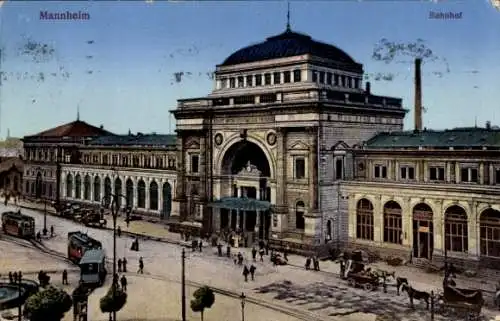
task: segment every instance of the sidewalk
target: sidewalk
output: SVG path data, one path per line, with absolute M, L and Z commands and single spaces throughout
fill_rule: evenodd
M 166 225 L 159 223 L 154 223 L 146 221 L 131 221 L 128 228 L 126 224 L 123 216 L 117 216 L 117 227 L 120 226 L 122 234 L 134 236 L 141 238 L 190 247 L 192 243 L 182 240 L 180 234 L 169 232 Z M 426 273 L 420 269 L 410 266 L 404 266 L 392 267 L 383 262 L 378 262 L 370 265 L 373 269 L 379 269 L 389 271 L 395 271 L 396 276 L 407 278 L 414 287 L 421 290 L 438 292 L 442 290 L 442 284 L 443 276 L 440 274 L 432 274 Z M 494 293 L 495 289 L 495 281 L 488 281 L 476 278 L 468 278 L 464 276 L 457 276 L 457 285 L 462 288 L 478 288 L 490 294 Z M 337 263 L 328 260 L 320 262 L 321 273 L 331 274 L 333 276 L 338 277 L 340 273 L 340 267 Z M 294 268 L 304 269 L 305 257 L 291 254 L 288 257 L 288 265 Z M 29 203 L 22 201 L 18 203 L 22 207 L 43 211 L 44 204 Z M 251 260 L 251 248 L 233 248 L 232 253 L 233 255 L 240 252 L 249 260 Z M 107 229 L 112 230 L 113 222 L 111 215 L 104 215 L 107 222 Z M 51 207 L 47 207 L 48 213 L 55 214 L 55 210 Z M 269 260 L 269 256 L 265 256 L 263 260 Z M 311 273 L 319 273 L 317 272 L 311 271 Z M 205 247 L 207 246 L 205 241 Z

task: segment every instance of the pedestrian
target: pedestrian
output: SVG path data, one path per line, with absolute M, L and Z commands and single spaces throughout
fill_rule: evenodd
M 10 284 L 14 283 L 13 280 L 13 276 L 12 272 L 9 272 L 9 283 L 12 283 Z M 40 282 L 40 278 L 39 276 L 39 280 Z
M 68 278 L 68 273 L 66 269 L 64 269 L 62 273 L 62 284 L 65 285 L 69 285 Z
M 250 272 L 247 266 L 245 265 L 243 269 L 243 274 L 245 282 L 248 282 L 248 276 Z
M 198 245 L 199 247 L 199 252 L 202 252 L 203 242 L 204 241 L 200 238 Z
M 256 267 L 252 264 L 250 267 L 249 271 L 250 271 L 251 276 L 251 280 L 254 281 L 255 281 L 254 277 L 255 275 Z
M 305 269 L 308 270 L 310 269 L 311 261 L 311 257 L 307 257 L 306 260 L 305 265 Z
M 263 257 L 265 252 L 264 248 L 261 248 L 259 251 L 260 258 L 260 262 L 263 262 Z
M 54 227 L 52 224 L 50 228 L 51 236 L 52 237 L 54 237 Z
M 22 276 L 23 276 L 21 271 L 19 271 L 18 274 L 18 281 L 20 284 L 22 280 Z
M 285 261 L 288 261 L 288 254 L 290 249 L 288 245 L 287 244 L 286 248 L 285 248 L 283 253 Z
M 118 272 L 121 272 L 122 270 L 122 260 L 119 258 L 117 262 L 118 270 Z
M 17 272 L 14 272 L 13 275 L 13 283 L 16 283 L 18 279 L 18 275 Z
M 315 271 L 320 271 L 319 265 L 319 261 L 317 257 L 315 255 L 314 260 L 314 267 Z
M 231 256 L 231 247 L 228 245 L 227 244 L 226 251 L 226 255 L 229 259 Z
M 222 257 L 222 244 L 218 243 L 217 246 L 218 252 L 218 256 L 221 257 Z
M 126 275 L 122 275 L 121 279 L 120 280 L 121 286 L 123 291 L 126 292 L 127 292 L 127 280 L 125 276 Z
M 127 271 L 127 259 L 124 257 L 122 261 L 123 268 L 123 272 L 126 273 Z
M 197 245 L 197 241 L 193 239 L 191 243 L 192 251 L 193 252 L 197 251 L 196 250 Z
M 256 260 L 257 251 L 254 245 L 252 248 L 252 256 L 254 263 Z
M 268 255 L 269 255 L 269 244 L 267 241 L 265 244 L 265 254 Z
M 41 243 L 41 235 L 40 230 L 38 233 L 37 231 L 36 238 L 39 243 L 40 241 Z
M 140 257 L 139 262 L 139 268 L 137 273 L 143 274 L 143 270 L 144 266 L 143 259 L 144 258 Z
M 117 233 L 118 237 L 121 237 L 121 228 L 119 225 L 117 228 Z
M 241 252 L 238 252 L 238 256 L 237 254 L 238 260 L 238 264 L 241 265 L 243 264 L 243 256 Z

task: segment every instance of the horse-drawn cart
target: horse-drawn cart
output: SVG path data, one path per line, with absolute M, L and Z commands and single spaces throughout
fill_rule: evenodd
M 478 289 L 463 289 L 450 286 L 444 286 L 444 290 L 443 294 L 439 296 L 437 304 L 438 306 L 438 313 L 444 316 L 451 317 L 458 320 L 459 319 L 470 321 L 477 321 L 481 319 L 481 311 L 484 301 L 482 291 Z
M 359 286 L 364 288 L 365 290 L 370 291 L 377 289 L 380 284 L 380 280 L 379 277 L 374 275 L 370 273 L 360 272 L 356 273 L 348 273 L 347 277 L 347 281 L 350 286 L 353 287 L 357 287 Z

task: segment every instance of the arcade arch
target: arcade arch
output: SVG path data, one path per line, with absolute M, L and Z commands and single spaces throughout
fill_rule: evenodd
M 457 205 L 454 205 L 447 208 L 445 212 L 445 251 L 461 252 L 468 253 L 468 229 L 467 214 L 464 208 Z
M 374 208 L 372 203 L 366 198 L 363 198 L 358 201 L 356 208 L 356 237 L 360 239 L 368 240 L 373 241 L 374 239 Z
M 392 243 L 397 244 L 402 244 L 402 235 L 403 231 L 402 224 L 402 209 L 398 202 L 393 201 L 389 201 L 384 204 L 383 212 L 384 218 L 384 242 Z
M 489 208 L 480 213 L 480 252 L 481 256 L 489 257 L 500 258 L 500 211 L 490 208 Z

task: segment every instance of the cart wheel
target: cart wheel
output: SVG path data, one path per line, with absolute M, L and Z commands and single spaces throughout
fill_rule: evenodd
M 356 286 L 356 283 L 354 279 L 352 278 L 350 278 L 346 281 L 348 281 L 349 286 L 354 287 Z
M 373 289 L 373 285 L 370 283 L 365 283 L 364 285 L 364 289 L 367 291 L 372 291 Z

